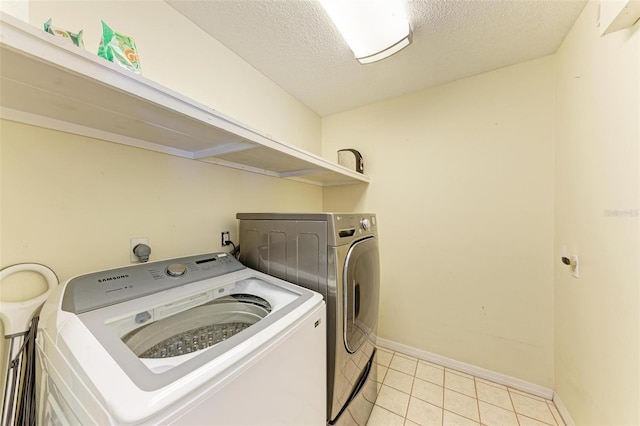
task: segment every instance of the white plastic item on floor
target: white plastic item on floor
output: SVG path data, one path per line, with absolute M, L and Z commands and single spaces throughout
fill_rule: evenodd
M 25 340 L 29 334 L 35 333 L 35 330 L 30 330 L 30 325 L 34 316 L 58 283 L 58 279 L 54 272 L 47 266 L 35 263 L 23 263 L 9 266 L 0 270 L 0 281 L 11 275 L 24 272 L 41 274 L 47 284 L 47 291 L 31 299 L 17 302 L 0 301 L 0 320 L 3 324 L 5 337 L 8 341 L 8 354 L 1 415 L 1 424 L 13 424 L 17 418 L 23 419 L 35 415 L 35 405 L 31 404 L 31 394 L 35 387 L 35 378 L 31 373 L 36 371 L 31 368 L 25 368 L 35 361 L 25 352 Z M 27 363 L 23 365 L 25 358 Z

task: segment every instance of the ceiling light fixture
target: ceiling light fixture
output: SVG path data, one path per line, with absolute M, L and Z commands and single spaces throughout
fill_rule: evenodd
M 379 61 L 396 53 L 411 43 L 411 29 L 408 21 L 406 7 L 406 0 L 319 0 L 323 7 L 338 29 L 360 63 L 365 64 Z

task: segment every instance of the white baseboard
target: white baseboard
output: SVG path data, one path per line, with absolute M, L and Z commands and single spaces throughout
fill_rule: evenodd
M 575 423 L 569 412 L 566 407 L 561 400 L 559 395 L 554 392 L 553 401 L 564 422 L 566 426 L 575 426 Z
M 425 351 L 403 344 L 378 337 L 377 342 L 378 346 L 400 352 L 417 358 L 453 369 L 518 390 L 550 400 L 556 401 L 556 396 L 552 389 L 510 376 L 459 361 L 439 355 Z M 570 418 L 566 409 L 563 405 L 564 413 L 558 406 L 558 408 L 564 420 L 566 414 Z M 575 426 L 570 423 L 565 420 L 568 426 Z

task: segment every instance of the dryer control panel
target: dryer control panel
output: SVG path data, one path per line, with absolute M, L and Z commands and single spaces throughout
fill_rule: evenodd
M 213 253 L 135 265 L 87 274 L 73 278 L 66 284 L 62 301 L 62 310 L 78 314 L 163 291 L 175 287 L 220 276 L 226 274 L 246 269 L 241 263 L 228 253 Z

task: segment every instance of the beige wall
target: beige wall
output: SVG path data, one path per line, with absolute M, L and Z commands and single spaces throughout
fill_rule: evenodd
M 323 156 L 333 159 L 337 149 L 349 147 L 361 150 L 371 182 L 366 190 L 351 187 L 324 189 L 324 210 L 366 210 L 378 213 L 381 245 L 381 290 L 380 337 L 553 388 L 553 318 L 552 295 L 554 88 L 554 57 L 547 57 L 351 111 L 323 118 Z
M 240 211 L 318 211 L 322 209 L 321 187 L 245 172 L 120 145 L 0 120 L 0 267 L 25 262 L 42 263 L 52 268 L 63 281 L 75 275 L 129 264 L 129 239 L 148 236 L 154 260 L 230 249 L 220 247 L 220 231 L 231 231 L 232 241 L 238 242 L 235 214 Z M 35 280 L 27 285 L 17 274 L 13 279 L 2 283 L 2 300 L 20 301 L 33 297 L 41 291 L 41 281 Z M 0 345 L 0 360 L 4 366 L 5 350 L 3 341 Z
M 318 153 L 336 161 L 336 149 L 351 147 L 361 150 L 372 184 L 324 189 L 0 120 L 0 267 L 23 261 L 49 264 L 64 279 L 88 271 L 128 264 L 129 238 L 149 236 L 153 259 L 219 250 L 219 232 L 228 229 L 237 240 L 235 214 L 239 210 L 369 210 L 379 214 L 382 270 L 380 336 L 555 389 L 578 424 L 640 424 L 640 307 L 640 228 L 639 223 L 640 165 L 640 37 L 638 27 L 601 38 L 597 36 L 597 3 L 590 4 L 556 55 L 492 72 L 321 119 L 232 53 L 192 25 L 161 1 L 143 2 L 29 2 L 30 21 L 38 27 L 51 16 L 55 24 L 73 31 L 84 27 L 87 50 L 95 52 L 99 38 L 99 17 L 137 40 L 145 76 L 284 141 Z M 581 257 L 581 279 L 574 279 L 559 261 L 562 244 Z M 36 281 L 30 286 L 2 286 L 3 295 L 15 300 L 31 297 L 37 289 Z
M 640 25 L 600 38 L 598 24 L 598 4 L 589 4 L 557 53 L 557 93 L 555 223 L 555 363 L 556 391 L 578 424 L 640 425 L 640 225 L 640 129 Z M 566 245 L 570 254 L 579 254 L 580 279 L 571 278 L 569 269 L 559 263 L 562 245 Z
M 81 273 L 129 264 L 129 239 L 148 236 L 152 250 L 152 260 L 220 250 L 220 231 L 230 230 L 232 239 L 237 242 L 235 213 L 239 211 L 318 211 L 322 209 L 322 191 L 320 187 L 249 173 L 105 142 L 0 120 L 0 267 L 23 262 L 36 262 L 48 265 L 64 280 Z M 320 153 L 320 118 L 250 66 L 186 20 L 162 1 L 129 2 L 73 1 L 30 1 L 29 5 L 30 21 L 38 27 L 51 16 L 55 25 L 75 31 L 83 27 L 87 51 L 97 52 L 101 18 L 118 30 L 134 37 L 140 52 L 144 76 L 195 99 L 280 140 L 316 153 Z M 2 300 L 18 301 L 30 298 L 39 293 L 43 285 L 37 276 L 22 274 L 2 282 Z M 0 340 L 0 365 L 5 366 L 5 344 Z M 2 369 L 0 381 L 4 382 Z
M 100 216 L 104 218 L 103 226 L 126 229 L 127 238 L 157 233 L 171 233 L 172 245 L 161 249 L 157 244 L 154 253 L 162 257 L 179 255 L 198 250 L 219 250 L 219 230 L 235 229 L 234 209 L 321 210 L 321 189 L 268 178 L 110 144 L 5 122 L 0 141 L 2 192 L 2 250 L 0 260 L 2 265 L 39 259 L 45 264 L 52 244 L 64 246 L 69 238 L 62 239 L 55 233 L 61 228 L 76 232 L 81 228 L 92 227 L 91 211 L 100 205 Z M 31 23 L 39 28 L 50 17 L 54 25 L 73 31 L 83 29 L 86 51 L 96 52 L 101 35 L 100 18 L 117 30 L 134 37 L 140 53 L 144 76 L 199 101 L 276 138 L 315 152 L 320 152 L 320 118 L 226 48 L 196 27 L 162 1 L 76 1 L 33 0 L 11 2 L 24 10 L 27 3 Z M 116 251 L 105 254 L 78 254 L 75 261 L 58 265 L 57 271 L 64 277 L 98 268 L 128 263 L 127 247 Z M 71 220 L 56 212 L 50 220 L 42 196 L 61 201 Z M 49 175 L 68 174 L 66 178 L 44 192 L 37 191 L 51 181 Z M 199 214 L 206 214 L 210 234 L 192 231 L 202 218 Z M 100 170 L 111 177 L 98 184 L 84 175 L 93 176 L 90 170 Z M 38 168 L 30 167 L 30 157 L 17 148 L 34 153 L 44 163 Z M 125 197 L 144 212 L 120 208 L 120 197 Z M 163 227 L 192 227 L 182 237 Z M 101 149 L 119 160 L 105 165 Z M 179 200 L 182 210 L 168 209 L 171 199 Z M 141 196 L 139 201 L 123 192 L 123 186 Z M 79 190 L 78 186 L 91 189 L 91 199 Z M 191 194 L 196 206 L 187 203 L 183 193 Z M 44 219 L 32 221 L 28 214 L 42 214 Z M 159 190 L 166 184 L 166 188 L 150 199 L 148 194 Z M 17 229 L 25 233 L 33 232 L 33 237 L 21 237 Z M 134 178 L 139 173 L 145 185 L 137 184 Z M 29 170 L 26 176 L 12 176 L 25 170 Z M 119 168 L 132 171 L 130 175 L 120 173 Z M 194 239 L 202 239 L 199 244 L 191 245 Z M 142 215 L 146 221 L 131 219 Z M 140 230 L 143 223 L 154 223 Z M 189 222 L 184 225 L 173 224 L 179 221 Z M 18 137 L 18 129 L 26 134 Z
M 139 52 L 143 76 L 187 96 L 273 137 L 279 141 L 298 146 L 316 154 L 320 154 L 320 120 L 317 115 L 216 40 L 197 27 L 161 0 L 129 1 L 81 1 L 29 0 L 29 21 L 39 29 L 51 17 L 54 25 L 75 32 L 82 29 L 87 52 L 96 53 L 101 36 L 101 19 L 115 30 L 134 38 Z
M 40 262 L 50 266 L 64 279 L 80 273 L 129 264 L 129 238 L 148 237 L 153 250 L 152 260 L 221 250 L 219 232 L 229 230 L 233 240 L 237 242 L 235 213 L 239 211 L 288 210 L 317 211 L 322 209 L 321 187 L 249 173 L 125 146 L 19 124 L 1 120 L 0 158 L 2 215 L 0 219 L 2 266 L 22 262 Z

